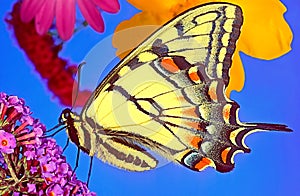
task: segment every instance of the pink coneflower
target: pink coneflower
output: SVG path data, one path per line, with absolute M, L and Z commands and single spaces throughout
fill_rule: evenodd
M 54 18 L 55 18 L 58 33 L 63 40 L 68 40 L 72 36 L 74 29 L 76 9 L 75 10 L 76 1 L 78 5 L 82 14 L 86 20 L 93 29 L 98 32 L 104 32 L 104 23 L 100 11 L 105 11 L 111 13 L 117 13 L 120 7 L 118 0 L 42 0 L 23 0 L 21 8 L 21 17 L 24 22 L 29 22 L 33 19 L 35 19 L 35 24 L 37 32 L 41 35 L 47 33 L 51 25 Z

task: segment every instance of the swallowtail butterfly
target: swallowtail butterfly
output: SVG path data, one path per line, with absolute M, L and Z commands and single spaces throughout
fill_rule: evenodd
M 258 130 L 292 131 L 286 126 L 278 124 L 256 123 L 243 123 L 239 121 L 238 115 L 239 105 L 224 94 L 229 81 L 229 70 L 231 66 L 231 60 L 240 32 L 243 21 L 242 11 L 240 7 L 227 3 L 210 3 L 195 7 L 179 15 L 167 23 L 155 32 L 116 65 L 113 69 L 99 85 L 93 93 L 79 115 L 74 113 L 69 109 L 65 109 L 61 115 L 61 121 L 67 125 L 67 132 L 70 138 L 79 148 L 90 156 L 96 156 L 103 161 L 119 168 L 131 171 L 141 171 L 150 170 L 157 167 L 159 161 L 150 151 L 193 170 L 200 171 L 210 166 L 221 172 L 231 171 L 234 167 L 234 155 L 239 152 L 247 153 L 251 150 L 245 145 L 244 140 L 247 135 Z

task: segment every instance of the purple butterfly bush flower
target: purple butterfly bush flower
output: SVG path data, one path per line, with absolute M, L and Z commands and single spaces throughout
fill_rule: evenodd
M 6 154 L 10 154 L 14 152 L 14 148 L 16 147 L 16 139 L 14 135 L 5 131 L 0 129 L 0 151 L 6 153 Z
M 42 137 L 46 129 L 44 125 L 32 117 L 29 108 L 25 105 L 24 100 L 14 96 L 10 96 L 0 92 L 0 195 L 22 195 L 97 195 L 89 191 L 86 184 L 77 179 L 66 159 L 62 154 L 62 148 L 57 145 L 54 139 Z

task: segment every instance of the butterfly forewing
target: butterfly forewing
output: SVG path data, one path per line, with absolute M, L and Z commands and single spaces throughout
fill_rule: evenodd
M 231 60 L 240 31 L 243 19 L 241 9 L 237 6 L 226 3 L 210 3 L 193 8 L 176 17 L 154 33 L 134 50 L 117 65 L 97 88 L 82 111 L 81 116 L 81 127 L 77 134 L 82 136 L 80 142 L 82 146 L 90 150 L 90 156 L 96 155 L 104 161 L 123 169 L 134 171 L 142 171 L 156 168 L 159 161 L 146 150 L 150 150 L 172 161 L 177 162 L 193 170 L 201 171 L 208 166 L 212 166 L 222 172 L 230 171 L 233 167 L 232 159 L 237 152 L 249 152 L 248 148 L 243 144 L 244 137 L 250 132 L 258 128 L 269 129 L 286 130 L 285 126 L 264 124 L 258 125 L 247 125 L 240 123 L 237 117 L 238 104 L 228 99 L 224 93 L 229 80 L 229 71 Z

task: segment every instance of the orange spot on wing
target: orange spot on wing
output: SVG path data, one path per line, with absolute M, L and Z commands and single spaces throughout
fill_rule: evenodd
M 186 98 L 182 96 L 178 96 L 177 99 L 179 101 L 182 103 L 183 103 L 187 102 Z
M 211 99 L 215 101 L 217 101 L 217 97 L 216 88 L 214 86 L 210 86 L 208 93 Z
M 184 109 L 182 112 L 182 114 L 193 117 L 198 117 L 196 118 L 200 117 L 196 114 L 195 109 L 196 108 L 190 108 L 188 109 Z
M 202 130 L 202 128 L 200 127 L 198 122 L 188 121 L 183 124 L 185 124 L 192 128 L 196 129 L 197 130 Z
M 225 149 L 221 152 L 221 157 L 223 162 L 226 163 L 227 157 L 229 152 L 231 148 L 232 147 L 229 147 Z
M 196 137 L 193 137 L 190 143 L 191 145 L 197 149 L 199 148 L 199 144 L 202 140 L 202 138 L 198 136 L 194 136 Z
M 193 73 L 189 73 L 189 77 L 192 81 L 196 82 L 200 81 L 200 78 L 196 72 L 191 72 Z
M 206 168 L 206 167 L 211 165 L 212 163 L 213 162 L 209 159 L 205 157 L 203 157 L 195 166 L 195 168 L 199 170 L 200 171 Z
M 230 115 L 230 108 L 232 107 L 224 107 L 223 112 L 223 117 L 225 121 L 229 121 Z
M 172 73 L 176 73 L 176 72 L 180 71 L 180 70 L 173 60 L 170 58 L 164 58 L 163 60 L 162 58 L 161 65 L 161 66 L 167 70 Z

